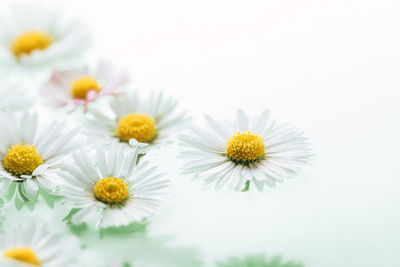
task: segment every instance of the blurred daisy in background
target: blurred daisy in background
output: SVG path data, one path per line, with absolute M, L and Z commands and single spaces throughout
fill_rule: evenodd
M 7 195 L 8 200 L 15 198 L 15 204 L 18 209 L 22 208 L 23 204 L 34 204 L 39 192 L 46 198 L 48 191 L 55 190 L 58 181 L 57 176 L 58 165 L 63 156 L 74 148 L 73 139 L 78 132 L 78 128 L 66 131 L 63 123 L 51 123 L 42 129 L 38 122 L 39 119 L 36 113 L 30 114 L 26 112 L 22 114 L 18 114 L 9 112 L 0 112 L 0 124 L 3 128 L 0 132 L 0 195 L 3 196 Z
M 0 74 L 15 74 L 19 77 L 24 74 L 30 73 L 45 74 L 49 75 L 53 69 L 63 70 L 81 65 L 90 43 L 90 35 L 86 27 L 75 18 L 66 17 L 60 10 L 51 8 L 35 1 L 18 1 L 12 4 L 8 9 L 2 11 L 0 15 Z
M 258 117 L 250 120 L 243 112 L 239 110 L 236 120 L 232 123 L 217 122 L 209 116 L 205 117 L 211 129 L 207 131 L 196 127 L 190 127 L 190 133 L 181 135 L 180 139 L 184 150 L 179 156 L 187 161 L 183 166 L 184 173 L 192 173 L 207 184 L 212 183 L 217 189 L 225 187 L 239 191 L 247 191 L 252 183 L 261 192 L 265 185 L 274 186 L 276 182 L 282 182 L 285 178 L 289 178 L 300 172 L 301 166 L 308 163 L 312 155 L 309 141 L 300 130 L 285 125 L 277 126 L 269 117 L 269 111 L 265 111 Z
M 94 220 L 97 228 L 103 228 L 125 226 L 131 223 L 140 221 L 145 218 L 151 215 L 160 204 L 165 196 L 165 190 L 169 185 L 169 181 L 163 178 L 164 174 L 158 173 L 155 166 L 149 166 L 148 162 L 141 162 L 137 165 L 138 152 L 133 149 L 125 151 L 126 147 L 114 142 L 107 150 L 100 149 L 96 150 L 96 161 L 92 161 L 90 153 L 86 151 L 77 151 L 72 153 L 72 161 L 66 161 L 64 165 L 64 171 L 59 174 L 64 179 L 64 184 L 60 186 L 60 191 L 55 193 L 65 197 L 65 202 L 73 209 L 80 209 L 71 216 L 71 223 L 78 224 L 85 222 L 90 224 Z
M 21 226 L 8 230 L 0 236 L 0 260 L 1 266 L 14 267 L 40 266 L 45 267 L 76 267 L 80 266 L 78 263 L 80 256 L 81 247 L 77 238 L 73 236 L 63 235 L 62 237 L 56 233 L 48 232 L 46 225 L 24 224 L 23 228 Z
M 94 65 L 88 66 L 78 69 L 62 71 L 54 71 L 49 81 L 44 87 L 43 93 L 50 104 L 56 107 L 66 107 L 67 110 L 73 110 L 81 105 L 86 112 L 87 109 L 86 105 L 91 102 L 95 101 L 99 98 L 105 96 L 116 96 L 121 92 L 120 88 L 128 83 L 128 78 L 126 74 L 118 70 L 108 62 L 102 61 Z
M 24 110 L 34 105 L 34 99 L 33 95 L 34 87 L 31 83 L 26 83 L 23 81 L 18 81 L 10 79 L 2 79 L 0 82 L 0 111 L 4 111 L 9 110 L 9 111 Z
M 139 153 L 144 153 L 148 150 L 148 146 L 162 144 L 176 134 L 178 126 L 182 126 L 187 119 L 185 112 L 178 112 L 177 109 L 178 102 L 173 98 L 165 96 L 162 91 L 153 91 L 145 97 L 140 97 L 137 92 L 132 94 L 114 99 L 111 103 L 112 111 L 110 115 L 93 110 L 92 114 L 94 118 L 90 119 L 83 131 L 92 141 L 100 145 L 107 145 L 116 140 L 123 143 L 139 149 Z

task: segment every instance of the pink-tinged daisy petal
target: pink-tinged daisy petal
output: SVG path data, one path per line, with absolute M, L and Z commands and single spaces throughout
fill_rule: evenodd
M 44 85 L 43 93 L 47 98 L 48 105 L 59 108 L 62 107 L 69 111 L 73 111 L 79 107 L 83 107 L 83 111 L 87 111 L 87 105 L 104 96 L 110 96 L 115 97 L 123 93 L 122 89 L 129 81 L 126 75 L 110 63 L 102 61 L 98 63 L 78 69 L 66 71 L 55 71 L 45 86 Z
M 88 90 L 86 97 L 86 101 L 90 102 L 96 100 L 96 98 L 100 95 L 94 90 L 90 90 L 89 92 Z

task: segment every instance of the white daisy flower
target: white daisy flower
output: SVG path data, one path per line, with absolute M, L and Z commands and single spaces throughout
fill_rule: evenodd
M 86 105 L 104 96 L 117 96 L 119 92 L 117 91 L 122 86 L 127 84 L 128 78 L 126 74 L 115 69 L 110 63 L 102 61 L 97 64 L 73 70 L 59 71 L 54 71 L 49 81 L 44 87 L 44 94 L 48 99 L 51 105 L 58 107 L 65 107 L 69 110 L 74 110 L 76 107 L 83 106 L 86 112 Z
M 28 224 L 24 227 L 18 227 L 12 230 L 8 230 L 0 236 L 0 265 L 10 267 L 26 267 L 31 266 L 54 267 L 78 267 L 77 259 L 79 259 L 80 249 L 80 245 L 77 238 L 70 236 L 61 236 L 55 233 L 50 233 L 45 225 Z
M 109 148 L 109 152 L 102 149 L 96 149 L 96 160 L 92 162 L 90 152 L 82 151 L 72 153 L 73 162 L 65 162 L 64 166 L 65 172 L 61 172 L 60 175 L 64 180 L 64 184 L 60 186 L 60 191 L 55 193 L 66 197 L 66 203 L 70 205 L 72 209 L 81 209 L 71 216 L 71 223 L 78 224 L 85 222 L 90 224 L 94 217 L 96 224 L 96 228 L 118 227 L 119 226 L 128 225 L 133 222 L 141 220 L 150 216 L 159 205 L 164 196 L 164 190 L 169 185 L 169 181 L 162 178 L 163 174 L 156 172 L 157 167 L 150 167 L 148 162 L 141 162 L 136 166 L 138 159 L 138 153 L 134 150 L 123 151 L 127 147 L 114 143 Z
M 191 127 L 191 134 L 185 134 L 180 136 L 181 143 L 184 149 L 179 156 L 187 160 L 183 167 L 185 173 L 193 173 L 207 184 L 214 182 L 216 189 L 226 187 L 239 191 L 247 191 L 251 182 L 259 191 L 263 190 L 264 185 L 274 186 L 276 182 L 281 182 L 286 178 L 290 178 L 299 172 L 301 166 L 309 162 L 311 155 L 312 157 L 308 140 L 299 129 L 283 126 L 276 126 L 274 121 L 269 119 L 269 111 L 265 111 L 258 117 L 251 120 L 240 110 L 234 123 L 225 123 L 217 122 L 209 116 L 205 117 L 212 131 L 208 131 L 195 127 Z
M 77 66 L 81 64 L 83 60 L 83 56 L 89 46 L 90 40 L 88 30 L 75 18 L 70 18 L 65 16 L 60 9 L 55 9 L 42 5 L 36 1 L 18 1 L 5 10 L 0 14 L 0 55 L 0 72 L 17 73 L 18 77 L 23 73 L 29 73 L 33 71 L 39 73 L 48 72 L 55 69 L 65 69 Z
M 55 189 L 58 181 L 56 173 L 58 169 L 58 165 L 63 156 L 73 148 L 71 141 L 77 133 L 79 129 L 74 129 L 69 131 L 65 131 L 63 123 L 50 123 L 39 132 L 38 115 L 35 113 L 31 114 L 27 113 L 19 114 L 8 112 L 0 112 L 0 124 L 3 128 L 0 132 L 0 181 L 0 195 L 4 196 L 7 191 L 12 199 L 16 190 L 16 195 L 15 199 L 17 208 L 21 208 L 24 202 L 29 202 L 36 199 L 40 190 L 44 194 Z
M 92 141 L 102 145 L 108 145 L 115 140 L 139 149 L 139 153 L 145 153 L 150 145 L 156 145 L 165 143 L 168 139 L 172 137 L 176 131 L 176 127 L 182 125 L 187 118 L 184 111 L 182 114 L 177 111 L 177 101 L 169 97 L 164 96 L 163 91 L 152 91 L 146 98 L 140 97 L 137 92 L 133 94 L 117 98 L 111 102 L 112 114 L 108 115 L 92 110 L 91 111 L 94 119 L 89 120 L 87 126 L 83 131 Z
M 15 111 L 18 110 L 24 110 L 31 106 L 34 101 L 33 96 L 31 92 L 33 91 L 30 84 L 25 83 L 21 81 L 17 81 L 10 79 L 4 79 L 0 81 L 0 110 L 4 111 L 5 110 Z

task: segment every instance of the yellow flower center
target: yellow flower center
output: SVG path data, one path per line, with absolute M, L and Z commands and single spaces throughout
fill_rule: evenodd
M 71 87 L 71 97 L 74 98 L 82 99 L 86 99 L 87 93 L 92 90 L 98 92 L 100 91 L 100 87 L 97 82 L 93 77 L 88 76 L 85 76 L 78 78 L 73 81 Z
M 156 133 L 156 128 L 154 120 L 149 116 L 142 114 L 129 114 L 119 119 L 117 128 L 116 133 L 119 138 L 124 141 L 128 142 L 132 138 L 136 139 L 139 142 L 149 142 L 155 137 Z
M 247 164 L 258 160 L 265 155 L 265 147 L 263 138 L 259 135 L 249 131 L 244 132 L 237 132 L 227 139 L 226 155 L 229 159 L 238 164 Z
M 94 189 L 94 193 L 97 199 L 105 203 L 110 204 L 116 204 L 121 203 L 129 197 L 128 186 L 124 179 L 116 177 L 104 177 L 96 182 Z
M 49 47 L 53 42 L 53 41 L 50 35 L 46 33 L 38 31 L 29 31 L 18 36 L 12 41 L 10 49 L 14 54 L 17 58 L 23 54 L 30 54 L 32 51 L 37 50 L 43 50 Z
M 36 150 L 35 146 L 31 145 L 24 145 L 21 143 L 17 144 L 19 145 L 15 145 L 8 149 L 8 151 L 4 158 L 3 163 L 4 168 L 8 171 L 15 175 L 29 175 L 39 166 L 44 162 L 41 156 Z
M 28 247 L 22 247 L 18 248 L 12 248 L 5 251 L 4 251 L 3 255 L 6 257 L 26 263 L 33 265 L 38 266 L 41 264 L 40 260 L 36 256 L 35 252 Z

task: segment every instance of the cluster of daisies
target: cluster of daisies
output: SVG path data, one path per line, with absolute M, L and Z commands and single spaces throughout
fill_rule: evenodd
M 86 223 L 96 229 L 125 226 L 149 218 L 170 192 L 168 174 L 160 172 L 147 155 L 149 151 L 166 145 L 177 139 L 175 135 L 179 126 L 182 130 L 179 139 L 180 152 L 178 157 L 183 161 L 182 172 L 218 189 L 225 188 L 237 191 L 262 190 L 297 174 L 310 159 L 311 154 L 309 141 L 300 130 L 284 125 L 276 125 L 266 110 L 255 118 L 248 118 L 243 111 L 239 111 L 233 121 L 220 122 L 206 115 L 207 129 L 191 126 L 186 112 L 179 111 L 178 102 L 160 90 L 146 93 L 129 89 L 129 76 L 106 61 L 84 65 L 90 42 L 88 30 L 77 20 L 67 17 L 55 10 L 28 2 L 15 4 L 1 14 L 0 27 L 0 126 L 0 195 L 6 203 L 14 205 L 16 210 L 27 209 L 34 211 L 36 203 L 42 200 L 50 205 L 57 199 L 72 210 L 71 223 L 78 224 Z M 65 250 L 75 250 L 80 247 L 73 242 L 63 242 L 68 245 L 54 246 L 54 233 L 48 233 L 42 226 L 35 225 L 7 232 L 0 241 L 2 251 L 1 260 L 5 264 L 25 264 L 37 266 L 74 266 L 74 262 L 67 258 L 58 256 Z M 45 111 L 60 110 L 65 116 L 62 121 L 50 121 L 44 112 L 35 112 L 35 106 L 29 106 L 33 99 L 47 103 Z M 37 89 L 27 90 L 30 85 L 25 77 L 38 77 Z M 100 101 L 106 102 L 107 109 L 98 109 L 95 104 Z M 84 119 L 77 121 L 71 113 L 80 113 Z

